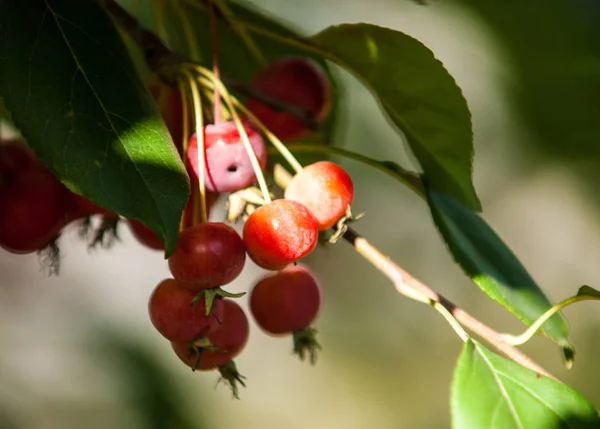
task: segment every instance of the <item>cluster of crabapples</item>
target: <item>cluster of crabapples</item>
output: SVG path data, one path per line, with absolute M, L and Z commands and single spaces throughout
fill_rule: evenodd
M 248 318 L 235 299 L 243 295 L 226 292 L 223 288 L 239 276 L 248 257 L 258 266 L 270 272 L 252 287 L 249 294 L 249 309 L 257 325 L 269 335 L 293 337 L 295 352 L 303 358 L 308 355 L 313 363 L 318 346 L 312 326 L 321 308 L 322 292 L 318 281 L 308 268 L 297 263 L 315 249 L 320 233 L 336 226 L 347 214 L 354 195 L 353 181 L 344 169 L 330 161 L 320 161 L 302 168 L 294 158 L 296 173 L 280 197 L 272 200 L 272 194 L 261 185 L 261 201 L 246 201 L 241 236 L 229 223 L 208 221 L 208 211 L 222 193 L 232 195 L 247 190 L 255 190 L 256 181 L 265 184 L 264 175 L 270 171 L 264 135 L 281 151 L 287 142 L 300 139 L 311 131 L 297 117 L 252 99 L 246 100 L 237 119 L 232 104 L 228 105 L 230 117 L 222 121 L 216 115 L 198 127 L 197 114 L 204 106 L 190 103 L 190 94 L 166 85 L 158 79 L 151 79 L 149 87 L 190 176 L 193 191 L 183 212 L 176 247 L 167 260 L 172 277 L 161 281 L 151 294 L 148 307 L 151 322 L 161 335 L 169 341 L 176 355 L 194 370 L 217 370 L 233 386 L 242 380 L 233 361 L 246 345 L 250 333 Z M 15 253 L 28 253 L 54 246 L 60 232 L 68 223 L 100 214 L 104 224 L 115 225 L 121 217 L 71 192 L 44 167 L 22 141 L 3 141 L 0 146 L 0 247 Z M 284 57 L 274 61 L 255 74 L 250 83 L 256 89 L 287 104 L 304 109 L 320 124 L 329 112 L 331 86 L 324 71 L 312 60 L 300 57 Z M 133 235 L 148 248 L 164 251 L 164 244 L 151 230 L 137 220 L 127 219 Z M 194 120 L 196 133 L 190 132 L 186 124 Z M 199 83 L 186 77 L 184 83 L 193 86 Z

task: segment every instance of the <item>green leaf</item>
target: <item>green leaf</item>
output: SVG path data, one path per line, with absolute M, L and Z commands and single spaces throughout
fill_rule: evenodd
M 330 59 L 356 75 L 375 95 L 391 119 L 404 133 L 412 150 L 419 161 L 430 183 L 435 189 L 455 197 L 469 207 L 479 211 L 481 207 L 472 183 L 473 136 L 469 109 L 460 89 L 451 76 L 428 48 L 415 39 L 401 32 L 368 24 L 345 24 L 330 27 L 308 39 L 314 46 Z
M 578 291 L 577 296 L 587 296 L 600 299 L 600 291 L 590 287 L 591 286 L 583 285 Z
M 434 221 L 454 258 L 466 273 L 486 294 L 501 304 L 528 326 L 553 306 L 516 257 L 483 218 L 453 198 L 442 194 L 426 187 L 427 199 Z M 554 314 L 544 326 L 543 332 L 563 347 L 570 347 L 567 340 L 567 325 L 559 314 Z
M 31 0 L 26 2 L 5 1 L 0 4 L 0 59 L 4 66 L 0 68 L 0 92 L 17 126 L 41 160 L 72 190 L 89 198 L 98 204 L 129 218 L 139 219 L 163 238 L 168 255 L 175 245 L 179 220 L 189 192 L 189 181 L 182 163 L 150 95 L 136 73 L 122 41 L 111 21 L 96 1 L 62 0 Z
M 581 429 L 600 428 L 600 420 L 592 404 L 575 391 L 567 386 L 492 353 L 480 344 L 469 340 L 464 346 L 455 371 L 451 392 L 451 401 L 452 423 L 454 429 L 492 428 L 513 429 L 556 429 L 560 428 Z
M 339 94 L 335 76 L 322 56 L 294 44 L 293 40 L 301 40 L 299 33 L 288 25 L 266 15 L 256 8 L 231 2 L 217 1 L 225 16 L 217 20 L 217 31 L 220 73 L 227 80 L 225 84 L 246 84 L 256 71 L 271 61 L 282 56 L 297 55 L 307 56 L 319 63 L 329 77 L 333 87 L 333 94 Z M 212 68 L 212 47 L 209 12 L 204 2 L 185 0 L 154 0 L 138 9 L 138 14 L 145 18 L 144 24 L 165 39 L 171 48 L 187 55 L 209 68 Z M 320 130 L 309 137 L 312 143 L 327 145 L 332 143 L 336 123 L 338 100 L 335 96 L 331 101 L 331 110 L 326 121 L 322 124 Z M 298 158 L 303 163 L 310 163 L 324 157 L 317 158 L 313 155 L 305 155 Z M 139 1 L 125 0 L 121 2 L 130 7 Z M 263 30 L 266 34 L 250 31 L 256 28 Z M 235 85 L 229 85 L 232 92 L 237 95 Z M 281 157 L 272 157 L 281 163 Z

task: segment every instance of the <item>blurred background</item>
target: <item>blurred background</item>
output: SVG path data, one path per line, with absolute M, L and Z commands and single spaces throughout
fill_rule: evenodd
M 40 270 L 36 256 L 15 256 L 0 251 L 0 429 L 151 428 L 219 429 L 224 428 L 345 428 L 449 428 L 449 391 L 454 365 L 462 344 L 443 319 L 428 308 L 397 295 L 388 281 L 343 243 L 316 251 L 307 261 L 322 280 L 325 292 L 325 308 L 316 326 L 324 349 L 315 368 L 291 355 L 291 340 L 266 337 L 253 325 L 246 351 L 236 360 L 248 383 L 237 402 L 224 385 L 216 388 L 217 373 L 193 373 L 174 356 L 167 342 L 152 328 L 147 315 L 147 300 L 156 283 L 169 276 L 162 254 L 138 245 L 125 226 L 121 228 L 122 241 L 109 251 L 89 252 L 72 227 L 62 238 L 63 261 L 60 277 L 46 277 Z M 484 206 L 484 215 L 554 302 L 573 294 L 582 283 L 600 288 L 600 168 L 600 4 L 595 0 L 504 1 L 432 0 L 428 7 L 401 0 L 306 0 L 302 1 L 257 0 L 252 3 L 310 35 L 334 23 L 366 21 L 404 31 L 428 45 L 461 85 L 472 110 L 475 134 L 475 185 Z M 492 326 L 515 334 L 524 329 L 505 310 L 489 301 L 456 267 L 432 223 L 425 204 L 401 185 L 361 164 L 340 160 L 353 176 L 357 187 L 355 209 L 367 213 L 355 228 L 410 272 Z M 372 97 L 349 74 L 339 71 L 344 100 L 335 144 L 410 167 L 412 162 L 399 136 L 391 129 Z M 584 303 L 565 310 L 577 356 L 573 370 L 564 369 L 558 348 L 538 337 L 524 349 L 555 374 L 600 407 L 600 383 L 596 363 L 600 348 L 600 308 L 597 303 Z M 263 273 L 248 261 L 244 274 L 227 290 L 246 291 Z M 213 219 L 222 219 L 223 212 L 215 209 Z

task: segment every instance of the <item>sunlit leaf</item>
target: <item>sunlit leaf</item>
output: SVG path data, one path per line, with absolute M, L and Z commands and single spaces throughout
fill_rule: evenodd
M 471 429 L 476 428 L 497 429 L 591 429 L 600 427 L 600 420 L 594 406 L 578 393 L 567 386 L 497 355 L 476 342 L 467 341 L 458 361 L 454 376 L 451 393 L 452 424 L 454 429 Z

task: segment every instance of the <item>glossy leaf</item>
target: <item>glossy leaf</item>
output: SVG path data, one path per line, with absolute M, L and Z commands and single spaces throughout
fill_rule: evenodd
M 512 429 L 591 429 L 600 427 L 600 420 L 592 404 L 575 391 L 567 386 L 523 367 L 488 350 L 479 343 L 468 341 L 464 346 L 455 371 L 451 392 L 451 401 L 452 423 L 454 429 L 493 428 Z
M 139 219 L 157 233 L 165 242 L 168 254 L 175 244 L 179 220 L 189 192 L 189 179 L 153 101 L 134 69 L 123 42 L 109 18 L 96 1 L 62 0 L 31 0 L 26 2 L 0 1 L 0 56 L 6 66 L 0 67 L 0 93 L 12 115 L 14 121 L 39 157 L 70 189 L 87 197 L 98 204 L 130 218 Z
M 453 198 L 429 189 L 427 189 L 427 200 L 436 225 L 456 261 L 478 286 L 489 296 L 501 304 L 528 326 L 553 306 L 517 258 L 496 233 L 483 218 Z M 543 332 L 563 347 L 568 348 L 566 323 L 558 313 L 550 318 L 543 328 Z
M 395 125 L 404 133 L 413 152 L 419 161 L 432 187 L 456 198 L 471 208 L 479 210 L 480 204 L 472 183 L 473 136 L 469 109 L 460 89 L 445 68 L 423 44 L 402 32 L 369 24 L 345 24 L 331 27 L 308 39 L 316 48 L 333 61 L 356 75 L 374 94 Z

